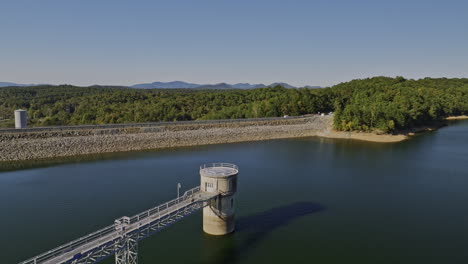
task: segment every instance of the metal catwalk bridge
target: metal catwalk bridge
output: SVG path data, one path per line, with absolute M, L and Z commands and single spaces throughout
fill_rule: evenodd
M 183 196 L 160 205 L 131 217 L 125 216 L 115 220 L 114 224 L 51 250 L 25 261 L 19 264 L 89 264 L 98 262 L 105 258 L 115 254 L 116 264 L 136 264 L 138 256 L 137 246 L 137 242 L 157 232 L 174 223 L 200 209 L 207 205 L 208 201 L 219 195 L 215 193 L 207 193 L 200 190 L 199 186 L 185 192 Z

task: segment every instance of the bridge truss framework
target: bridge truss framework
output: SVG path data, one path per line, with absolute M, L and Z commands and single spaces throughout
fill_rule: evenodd
M 46 252 L 28 260 L 22 262 L 19 264 L 91 264 L 96 263 L 110 256 L 115 255 L 115 264 L 137 264 L 138 260 L 138 241 L 150 236 L 192 214 L 205 206 L 207 206 L 210 200 L 215 198 L 219 195 L 200 191 L 200 185 L 185 192 L 183 196 L 160 205 L 143 212 L 132 217 L 125 216 L 115 220 L 114 224 L 106 227 L 100 230 Z

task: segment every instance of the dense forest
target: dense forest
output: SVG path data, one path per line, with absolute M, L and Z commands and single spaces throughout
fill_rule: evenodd
M 332 101 L 325 90 L 293 89 L 287 89 L 280 86 L 247 90 L 234 89 L 230 90 L 163 89 L 147 89 L 95 87 L 53 86 L 38 86 L 34 87 L 13 87 L 0 89 L 0 117 L 12 118 L 14 109 L 22 108 L 27 110 L 31 125 L 36 126 L 60 125 L 98 124 L 138 122 L 196 120 L 268 117 L 287 115 L 298 115 L 323 111 L 328 111 L 332 109 Z
M 335 128 L 344 131 L 372 131 L 377 130 L 389 133 L 413 127 L 428 125 L 440 121 L 446 117 L 468 114 L 468 79 L 451 79 L 441 78 L 437 79 L 429 78 L 417 80 L 407 80 L 401 77 L 394 78 L 377 77 L 363 80 L 356 80 L 334 86 L 332 90 L 336 92 L 334 98 L 335 120 Z
M 13 111 L 20 108 L 28 110 L 29 126 L 98 124 L 163 121 L 272 117 L 287 115 L 293 116 L 323 112 L 334 112 L 334 124 L 336 129 L 346 131 L 378 131 L 389 133 L 412 127 L 426 125 L 439 121 L 450 115 L 461 115 L 468 114 L 468 79 L 427 78 L 418 80 L 407 80 L 403 78 L 374 77 L 368 79 L 356 80 L 321 89 L 287 89 L 281 86 L 244 90 L 153 89 L 149 90 L 120 87 L 79 87 L 67 85 L 53 86 L 13 87 L 0 88 L 0 127 L 13 126 Z

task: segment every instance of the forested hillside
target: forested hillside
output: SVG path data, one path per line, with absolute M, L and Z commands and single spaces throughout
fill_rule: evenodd
M 468 79 L 435 79 L 407 80 L 401 77 L 394 78 L 376 77 L 371 79 L 355 80 L 324 89 L 287 89 L 280 86 L 247 90 L 194 90 L 190 89 L 168 90 L 154 89 L 150 90 L 115 87 L 77 87 L 68 85 L 54 86 L 12 87 L 0 88 L 0 126 L 13 126 L 13 111 L 20 108 L 28 110 L 30 126 L 97 124 L 139 122 L 212 119 L 270 117 L 288 115 L 299 115 L 335 111 L 335 129 L 347 131 L 370 131 L 377 130 L 389 133 L 410 127 L 429 124 L 450 115 L 468 114 Z
M 288 115 L 298 115 L 323 111 L 328 111 L 332 109 L 332 101 L 327 90 L 293 89 L 287 89 L 279 86 L 271 88 L 262 88 L 250 90 L 227 90 L 155 89 L 149 90 L 139 89 L 99 87 L 49 86 L 38 86 L 36 87 L 13 87 L 0 89 L 0 118 L 12 118 L 14 109 L 22 108 L 27 110 L 31 126 L 121 123 L 135 122 L 218 119 L 269 117 Z
M 344 131 L 368 131 L 379 130 L 388 133 L 417 126 L 429 125 L 448 116 L 457 115 L 463 115 L 468 113 L 468 79 L 447 79 L 443 78 L 437 79 L 427 78 L 419 80 L 406 80 L 401 77 L 394 78 L 376 77 L 371 79 L 355 80 L 337 85 L 331 89 L 334 90 L 335 128 Z

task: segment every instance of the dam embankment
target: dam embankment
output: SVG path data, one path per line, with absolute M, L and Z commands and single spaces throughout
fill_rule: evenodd
M 394 142 L 404 140 L 406 136 L 379 135 L 364 133 L 336 132 L 332 128 L 333 116 L 305 116 L 307 117 L 283 118 L 277 118 L 222 122 L 167 122 L 152 126 L 135 124 L 130 126 L 88 126 L 75 128 L 71 127 L 35 129 L 30 129 L 23 131 L 0 131 L 0 161 L 14 161 L 48 159 L 53 158 L 105 153 L 145 150 L 202 145 L 287 138 L 317 136 L 333 138 L 344 138 L 382 142 Z

